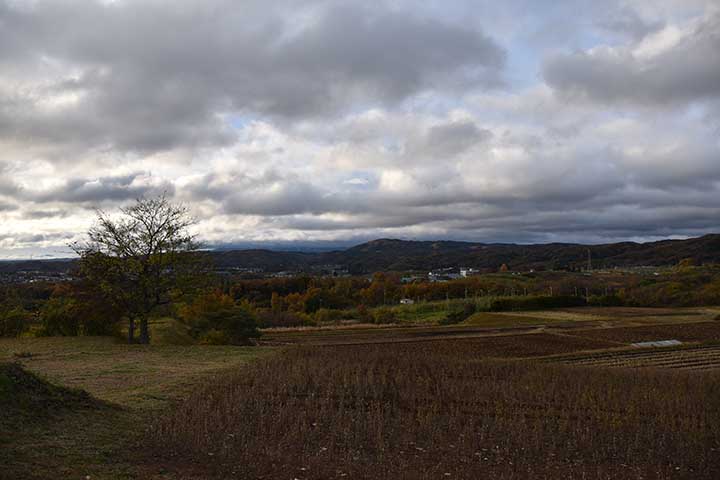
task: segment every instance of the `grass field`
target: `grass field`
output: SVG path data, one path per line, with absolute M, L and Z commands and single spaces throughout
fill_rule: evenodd
M 143 432 L 149 418 L 185 397 L 193 390 L 224 372 L 234 369 L 270 352 L 264 348 L 189 346 L 128 346 L 106 337 L 78 337 L 72 338 L 0 339 L 0 363 L 20 361 L 28 371 L 37 373 L 54 384 L 83 389 L 98 399 L 111 403 L 115 408 L 86 409 L 62 409 L 51 413 L 49 417 L 29 418 L 19 430 L 8 431 L 9 419 L 0 419 L 0 432 L 5 437 L 0 450 L 1 480 L 41 478 L 84 478 L 87 474 L 95 478 L 139 478 L 129 459 L 128 449 Z

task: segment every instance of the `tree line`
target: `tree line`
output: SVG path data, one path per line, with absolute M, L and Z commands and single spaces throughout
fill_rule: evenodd
M 0 336 L 35 335 L 123 335 L 128 343 L 150 343 L 150 319 L 161 317 L 176 318 L 190 337 L 204 343 L 248 343 L 259 335 L 258 328 L 322 324 L 342 320 L 382 323 L 392 323 L 397 319 L 389 308 L 402 302 L 419 304 L 454 300 L 457 307 L 447 315 L 447 322 L 456 320 L 475 308 L 513 310 L 575 305 L 690 306 L 720 304 L 720 266 L 695 267 L 689 262 L 682 262 L 674 268 L 648 274 L 617 272 L 589 274 L 566 272 L 513 273 L 508 271 L 441 282 L 410 280 L 399 272 L 380 272 L 372 275 L 339 278 L 302 275 L 294 277 L 253 279 L 217 277 L 191 231 L 193 221 L 186 208 L 162 197 L 142 199 L 113 216 L 100 211 L 85 243 L 72 245 L 80 258 L 73 280 L 54 284 L 47 283 L 7 286 L 0 290 Z

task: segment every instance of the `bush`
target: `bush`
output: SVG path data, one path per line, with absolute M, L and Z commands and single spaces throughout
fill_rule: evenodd
M 228 296 L 220 294 L 211 294 L 202 297 L 184 310 L 185 320 L 189 323 L 192 336 L 206 342 L 223 342 L 224 344 L 245 345 L 252 343 L 252 339 L 260 336 L 255 316 L 248 305 L 235 305 Z
M 591 297 L 587 300 L 588 305 L 595 306 L 601 306 L 605 307 L 616 306 L 623 306 L 623 299 L 616 295 L 596 295 Z
M 314 320 L 308 315 L 303 313 L 287 311 L 279 312 L 274 312 L 270 310 L 266 310 L 257 313 L 257 320 L 260 327 L 265 328 L 290 327 L 299 327 L 303 326 L 314 325 Z
M 225 336 L 227 344 L 240 345 L 245 345 L 252 344 L 252 340 L 260 337 L 260 333 L 258 329 L 256 320 L 254 315 L 247 307 L 241 306 L 235 306 L 230 308 L 225 309 L 206 315 L 205 319 L 210 327 L 223 333 Z
M 341 310 L 321 308 L 315 312 L 314 316 L 315 322 L 319 324 L 326 323 L 331 323 L 336 322 L 340 320 L 344 317 L 344 312 Z
M 362 322 L 370 323 L 374 321 L 372 314 L 364 304 L 360 304 L 356 309 L 355 317 Z
M 15 337 L 19 336 L 28 329 L 32 320 L 32 314 L 19 307 L 18 307 L 5 311 L 0 311 L 0 337 Z
M 80 328 L 80 323 L 78 317 L 78 306 L 76 300 L 61 298 L 51 298 L 43 307 L 40 313 L 41 326 L 42 326 L 41 334 L 44 336 L 77 336 Z
M 40 312 L 40 320 L 41 324 L 36 334 L 40 336 L 66 336 L 89 335 L 108 335 L 117 334 L 119 318 L 118 312 L 108 305 L 97 301 L 89 301 L 71 297 L 52 297 L 45 304 Z
M 397 317 L 396 313 L 393 309 L 387 308 L 378 308 L 372 313 L 373 322 L 377 324 L 388 324 L 397 323 Z

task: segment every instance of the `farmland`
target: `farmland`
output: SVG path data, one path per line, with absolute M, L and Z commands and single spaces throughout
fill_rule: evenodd
M 594 339 L 625 343 L 632 343 L 668 339 L 675 339 L 688 342 L 707 341 L 720 341 L 720 322 L 700 322 L 696 323 L 668 324 L 663 325 L 641 326 L 585 330 L 574 332 L 578 335 Z
M 618 351 L 561 356 L 552 359 L 551 361 L 564 364 L 603 367 L 646 367 L 685 370 L 714 370 L 720 368 L 720 345 L 701 345 L 682 348 L 664 348 L 644 350 Z
M 53 384 L 90 392 L 92 401 L 71 400 L 42 414 L 0 422 L 5 478 L 51 478 L 59 472 L 66 477 L 163 480 L 233 478 L 447 478 L 710 479 L 720 472 L 720 324 L 717 309 L 636 309 L 624 307 L 514 312 L 482 312 L 457 325 L 342 325 L 319 328 L 268 329 L 257 347 L 124 345 L 104 337 L 0 339 L 0 362 L 16 361 Z M 635 348 L 633 342 L 679 339 L 682 345 L 668 348 Z
M 424 323 L 414 324 L 371 325 L 361 324 L 323 327 L 270 329 L 265 331 L 261 342 L 270 345 L 311 344 L 315 345 L 380 343 L 485 337 L 491 335 L 498 335 L 547 332 L 573 335 L 620 345 L 646 340 L 659 340 L 674 338 L 683 341 L 694 341 L 720 339 L 720 322 L 715 322 L 720 310 L 712 308 L 586 308 L 517 312 L 479 312 L 457 325 L 441 326 Z M 418 306 L 394 307 L 412 312 Z
M 216 478 L 419 478 L 603 478 L 714 478 L 720 467 L 720 412 L 717 408 L 719 373 L 676 372 L 645 369 L 593 369 L 530 362 L 481 360 L 484 349 L 473 340 L 424 342 L 336 347 L 303 347 L 292 349 L 225 380 L 222 384 L 198 393 L 152 427 L 151 440 L 154 464 L 183 472 L 176 458 L 194 459 L 193 466 L 203 465 L 202 474 Z M 531 355 L 526 348 L 511 353 Z M 548 339 L 529 335 L 537 340 L 542 344 Z

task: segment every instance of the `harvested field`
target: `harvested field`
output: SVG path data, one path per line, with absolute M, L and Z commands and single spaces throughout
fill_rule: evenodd
M 268 335 L 261 340 L 263 344 L 272 345 L 347 346 L 439 342 L 452 345 L 456 348 L 467 349 L 468 355 L 474 356 L 503 358 L 537 356 L 586 350 L 610 348 L 618 345 L 604 340 L 546 333 L 538 333 L 537 329 L 524 327 L 506 328 L 485 328 L 484 327 L 433 327 L 395 328 L 360 330 L 332 330 L 328 331 L 279 333 Z
M 694 323 L 714 320 L 720 312 L 717 308 L 651 308 L 629 307 L 577 307 L 553 310 L 522 312 L 513 312 L 514 315 L 523 316 L 529 316 L 550 321 L 583 322 L 601 322 L 608 326 L 618 326 L 677 323 Z
M 535 327 L 497 328 L 458 326 L 436 326 L 432 327 L 396 327 L 361 329 L 328 329 L 309 331 L 269 332 L 260 339 L 261 343 L 267 345 L 352 345 L 374 343 L 393 343 L 436 340 L 452 338 L 466 338 L 479 337 L 506 332 L 521 331 L 531 331 Z
M 269 329 L 264 332 L 261 343 L 268 345 L 287 345 L 296 344 L 319 345 L 351 345 L 355 344 L 437 340 L 448 338 L 469 338 L 516 332 L 530 332 L 539 329 L 546 329 L 556 331 L 587 330 L 589 338 L 595 338 L 593 327 L 609 327 L 628 328 L 647 325 L 649 333 L 658 325 L 666 325 L 670 328 L 701 323 L 709 323 L 717 317 L 720 310 L 715 309 L 600 307 L 584 307 L 571 309 L 518 312 L 478 312 L 460 324 L 450 326 L 342 325 L 318 328 Z M 625 334 L 620 332 L 616 335 L 599 333 L 597 339 L 622 343 L 633 343 L 624 339 Z M 698 336 L 690 326 L 684 330 L 690 336 Z M 711 338 L 720 337 L 720 321 L 718 326 Z M 628 330 L 639 334 L 643 330 Z
M 187 476 L 194 478 L 340 478 L 381 479 L 494 478 L 505 479 L 552 478 L 585 479 L 712 479 L 720 472 L 720 409 L 716 408 L 720 375 L 713 372 L 686 372 L 643 369 L 592 369 L 559 365 L 471 359 L 477 340 L 317 348 L 297 347 L 259 363 L 195 395 L 153 426 L 148 439 L 148 467 Z M 506 340 L 526 340 L 517 335 Z
M 616 345 L 607 342 L 568 336 L 543 333 L 532 333 L 533 334 L 487 336 L 478 338 L 445 340 L 430 342 L 399 344 L 391 347 L 399 354 L 421 352 L 426 352 L 436 355 L 461 355 L 469 360 L 481 358 L 526 358 L 573 352 L 611 348 Z M 362 351 L 357 349 L 345 350 L 338 348 L 338 352 L 355 352 Z
M 675 339 L 685 342 L 697 342 L 720 341 L 720 322 L 702 322 L 698 323 L 686 323 L 630 327 L 576 330 L 571 334 L 597 340 L 629 344 L 632 343 Z
M 694 317 L 710 315 L 717 315 L 718 312 L 712 309 L 702 308 L 680 308 L 676 307 L 670 308 L 644 307 L 577 307 L 573 308 L 561 309 L 561 311 L 606 317 L 621 318 L 654 317 Z
M 644 367 L 687 370 L 708 370 L 720 368 L 720 345 L 701 345 L 681 348 L 642 349 L 592 353 L 564 356 L 551 359 L 556 363 L 590 366 L 637 368 Z
M 514 326 L 535 325 L 539 325 L 550 324 L 567 320 L 560 318 L 545 317 L 501 312 L 478 312 L 471 316 L 461 324 L 466 325 L 492 327 Z

